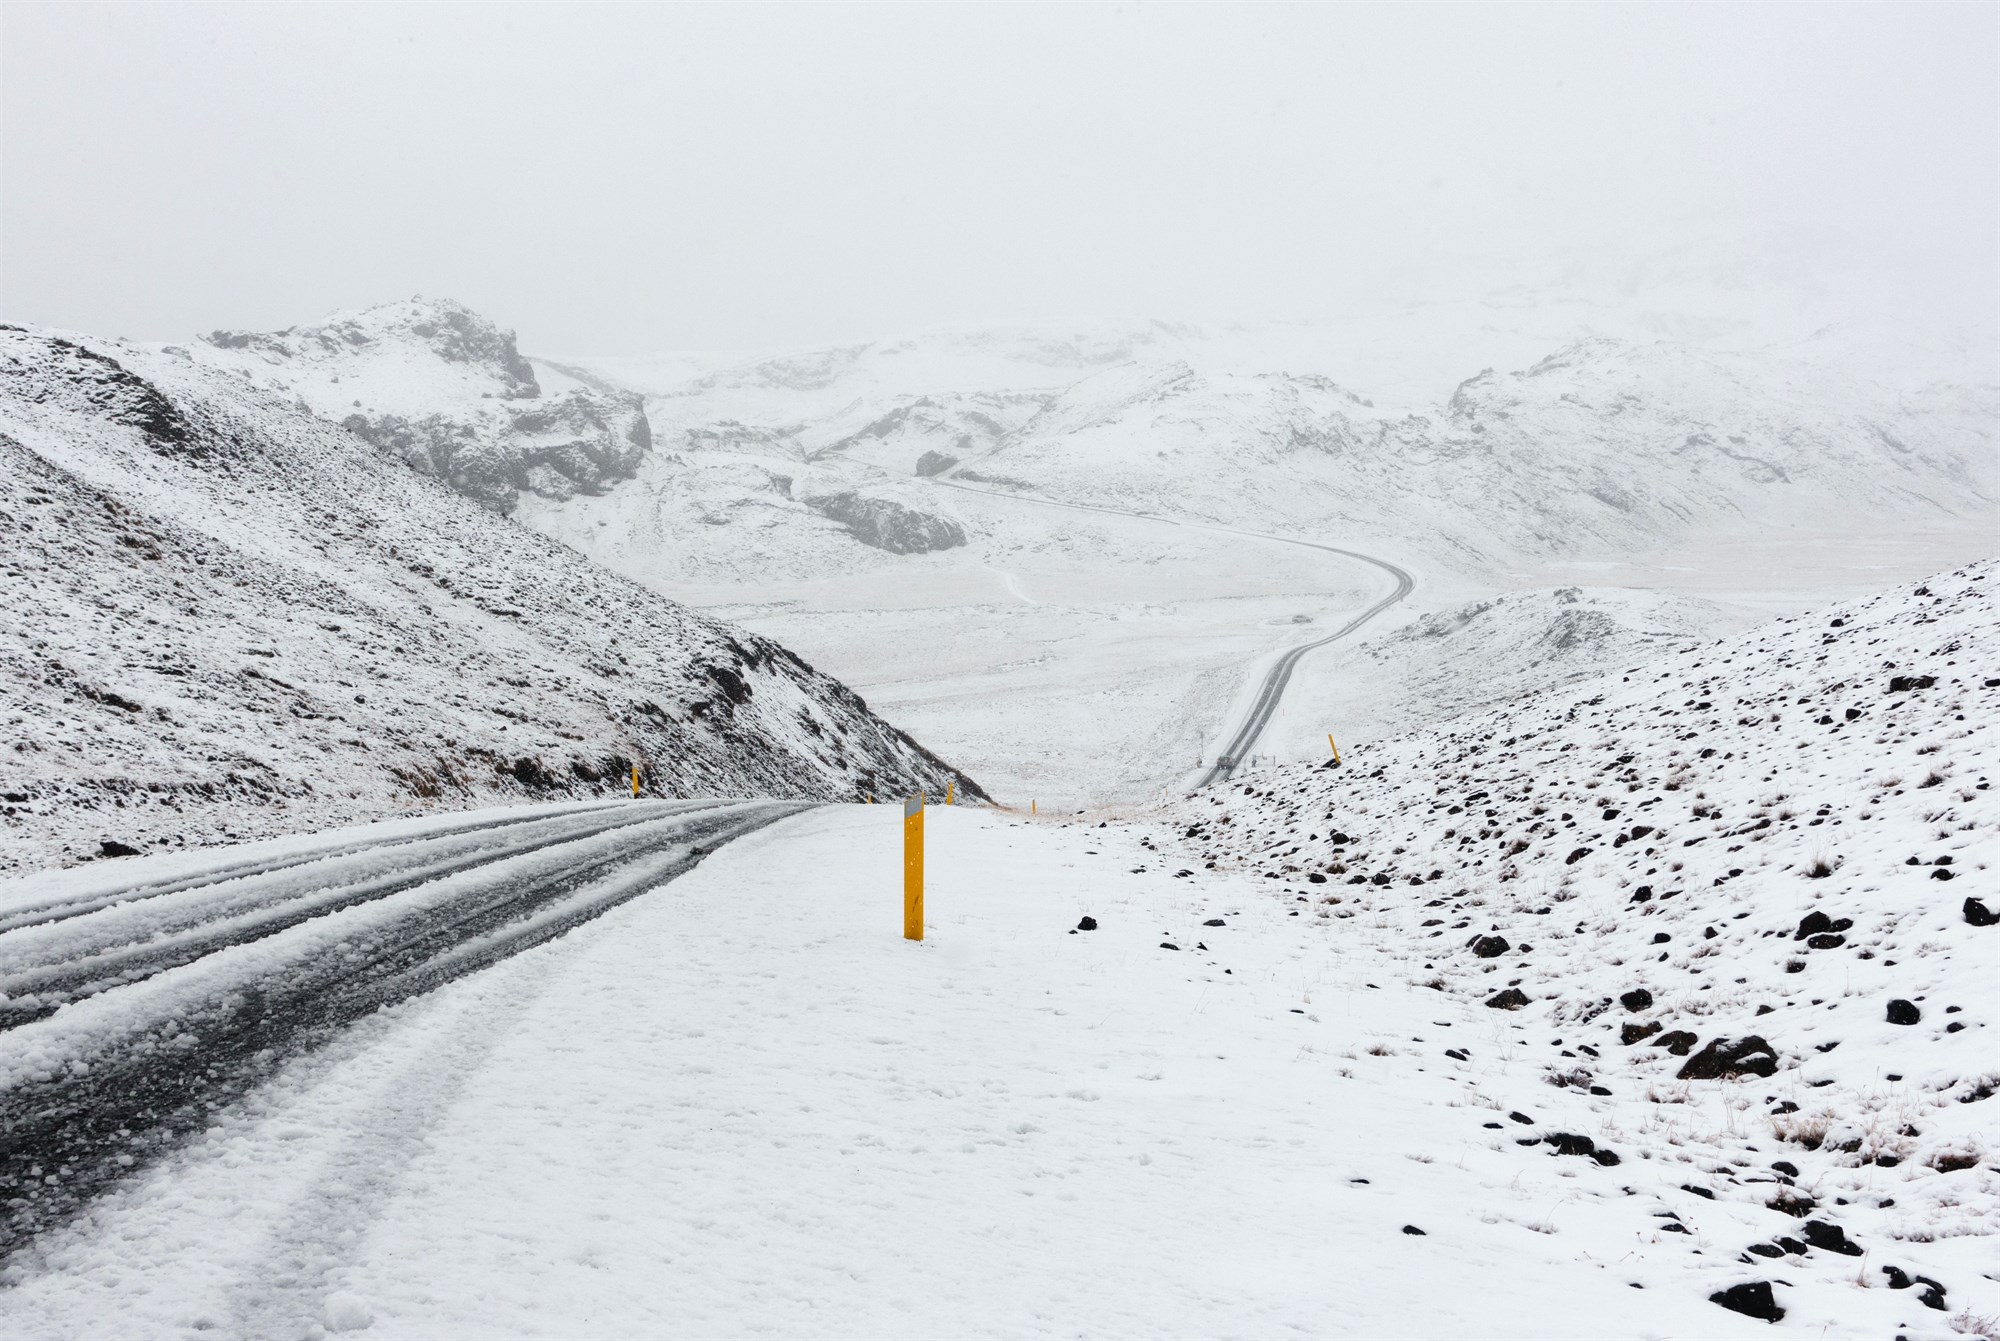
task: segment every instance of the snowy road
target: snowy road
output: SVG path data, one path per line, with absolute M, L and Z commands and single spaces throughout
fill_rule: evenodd
M 1298 662 L 1308 653 L 1346 637 L 1409 595 L 1416 583 L 1410 571 L 1367 553 L 1294 537 L 1208 523 L 1188 521 L 1157 513 L 1059 501 L 1034 496 L 980 488 L 945 478 L 933 478 L 937 484 L 974 493 L 1050 507 L 1139 518 L 1165 524 L 1239 536 L 1322 551 L 1368 564 L 1386 572 L 1396 582 L 1392 591 L 1332 633 L 1301 643 L 1285 651 L 1267 668 L 1244 715 L 1196 786 L 1204 787 L 1230 778 L 1254 747 L 1276 711 Z
M 72 1213 L 95 1192 L 196 1129 L 287 1059 L 362 1016 L 545 941 L 693 868 L 717 847 L 806 807 L 799 802 L 621 801 L 487 811 L 254 845 L 163 869 L 159 861 L 40 877 L 0 893 L 0 1192 L 8 1204 L 0 1250 L 11 1250 Z

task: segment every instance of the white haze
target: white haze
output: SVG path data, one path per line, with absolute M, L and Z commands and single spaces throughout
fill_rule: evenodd
M 1363 308 L 1513 291 L 1615 304 L 1657 291 L 1881 321 L 1989 352 L 1995 307 L 2000 121 L 1994 6 L 930 7 L 45 6 L 13 3 L 0 12 L 0 315 L 146 339 L 226 326 L 267 329 L 415 292 L 456 297 L 520 329 L 524 348 L 567 353 L 800 346 L 947 325 L 1165 318 L 1210 323 L 1337 319 Z

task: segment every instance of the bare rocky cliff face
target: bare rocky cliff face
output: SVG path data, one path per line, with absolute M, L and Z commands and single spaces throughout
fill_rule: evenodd
M 187 351 L 193 358 L 294 398 L 303 408 L 341 425 L 381 452 L 503 514 L 513 511 L 524 492 L 558 500 L 602 491 L 634 474 L 653 442 L 641 397 L 550 369 L 544 378 L 518 351 L 514 334 L 457 302 L 417 298 L 271 333 L 214 330 Z

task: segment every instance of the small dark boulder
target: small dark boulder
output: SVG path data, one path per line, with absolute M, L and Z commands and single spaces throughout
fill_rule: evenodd
M 1505 953 L 1510 947 L 1510 943 L 1502 936 L 1494 935 L 1483 935 L 1474 938 L 1470 945 L 1475 956 L 1482 958 L 1493 958 Z
M 1809 949 L 1826 949 L 1837 948 L 1845 944 L 1845 937 L 1839 934 L 1831 933 L 1823 933 L 1809 938 L 1806 943 Z
M 1654 1046 L 1663 1048 L 1671 1054 L 1677 1056 L 1687 1056 L 1698 1041 L 1697 1035 L 1687 1031 L 1674 1030 L 1659 1036 L 1655 1041 Z
M 1887 1022 L 1903 1026 L 1910 1026 L 1919 1023 L 1922 1017 L 1921 1009 L 1908 999 L 1896 998 L 1888 1003 L 1885 1014 Z
M 1079 921 L 1076 930 L 1083 931 L 1093 931 L 1098 929 L 1098 921 L 1092 916 L 1085 915 Z
M 1773 1323 L 1781 1320 L 1787 1311 L 1775 1302 L 1770 1282 L 1758 1281 L 1739 1284 L 1710 1295 L 1710 1301 L 1732 1311 Z
M 1814 1248 L 1849 1256 L 1859 1256 L 1863 1252 L 1859 1246 L 1849 1241 L 1842 1227 L 1823 1220 L 1807 1220 L 1802 1227 L 1802 1234 L 1807 1244 Z
M 1413 1225 L 1406 1224 L 1402 1229 L 1402 1233 L 1406 1235 L 1419 1236 L 1426 1236 L 1427 1232 Z
M 1637 1012 L 1650 1008 L 1655 1000 L 1648 989 L 1640 987 L 1625 992 L 1619 997 L 1620 1002 L 1628 1012 Z
M 1181 947 L 1171 942 L 1161 942 L 1159 948 L 1172 951 L 1179 951 Z
M 1720 1079 L 1750 1074 L 1765 1077 L 1773 1075 L 1777 1068 L 1777 1057 L 1770 1045 L 1759 1036 L 1751 1035 L 1739 1039 L 1715 1038 L 1687 1060 L 1677 1074 L 1677 1078 L 1693 1080 Z
M 1213 918 L 1205 921 L 1202 925 L 1209 927 L 1222 927 L 1226 926 L 1225 920 L 1220 918 Z
M 1509 988 L 1501 991 L 1486 1000 L 1484 1004 L 1491 1008 L 1511 1011 L 1519 1009 L 1530 1003 L 1530 998 L 1518 988 Z
M 113 839 L 105 839 L 100 842 L 100 855 L 104 857 L 123 857 L 140 855 L 140 849 Z
M 1592 1138 L 1575 1133 L 1556 1132 L 1544 1136 L 1544 1141 L 1555 1148 L 1555 1152 L 1560 1155 L 1575 1155 L 1588 1156 L 1594 1153 L 1596 1147 Z
M 1565 865 L 1572 865 L 1589 855 L 1592 849 L 1588 847 L 1579 847 L 1571 852 L 1565 859 Z
M 1974 897 L 1968 897 L 1963 904 L 1963 918 L 1966 923 L 1975 926 L 1990 926 L 2000 923 L 2000 914 L 1997 914 L 1979 899 Z
M 1893 676 L 1889 684 L 1889 691 L 1893 693 L 1929 688 L 1936 684 L 1936 677 L 1932 675 L 1920 675 L 1916 676 Z
M 1636 1022 L 1627 1022 L 1622 1026 L 1620 1035 L 1621 1043 L 1629 1046 L 1639 1042 L 1662 1029 L 1661 1023 L 1656 1020 L 1642 1023 Z

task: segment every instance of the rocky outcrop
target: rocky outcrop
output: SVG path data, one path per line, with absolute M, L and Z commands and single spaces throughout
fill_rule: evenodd
M 963 546 L 968 539 L 962 526 L 954 520 L 914 509 L 894 500 L 850 491 L 804 499 L 806 506 L 828 519 L 841 523 L 862 543 L 896 554 L 923 553 Z
M 653 442 L 641 397 L 551 372 L 565 386 L 549 394 L 517 347 L 514 333 L 456 302 L 412 299 L 273 333 L 214 331 L 188 354 L 200 362 L 221 364 L 345 427 L 378 450 L 499 512 L 511 512 L 524 492 L 556 499 L 598 493 L 633 475 Z

